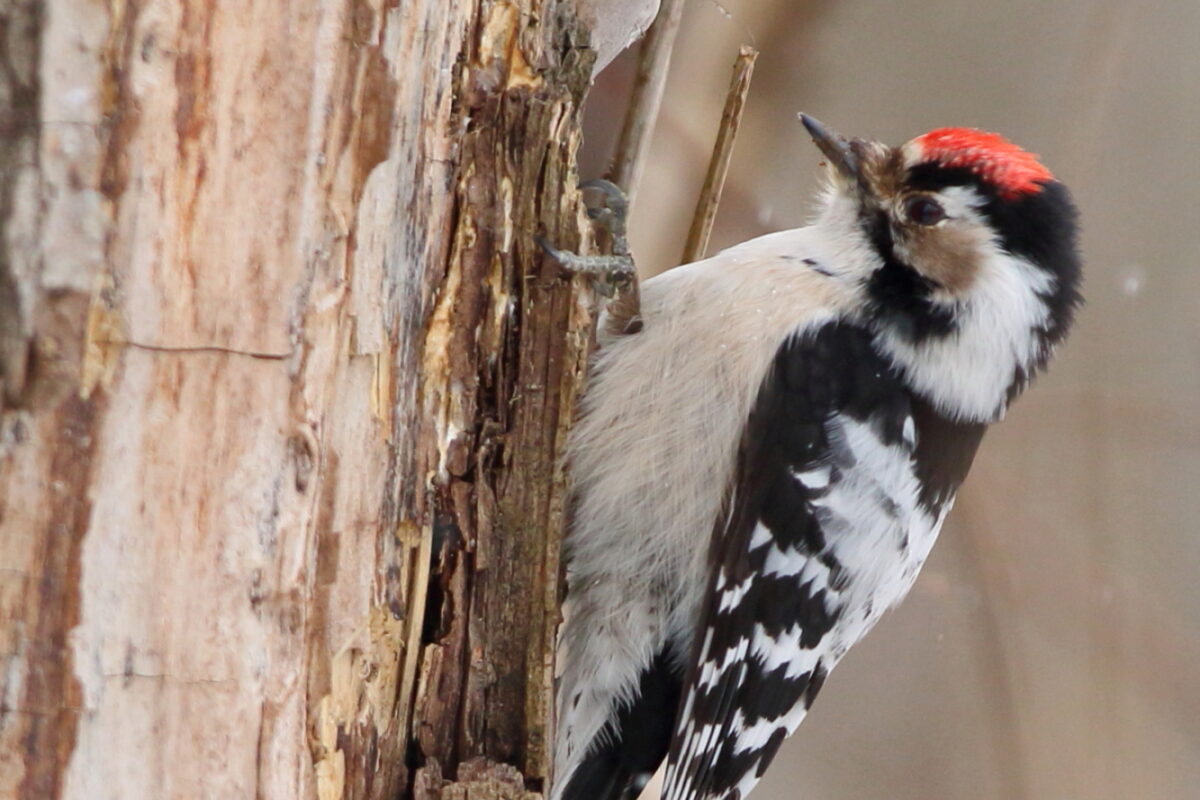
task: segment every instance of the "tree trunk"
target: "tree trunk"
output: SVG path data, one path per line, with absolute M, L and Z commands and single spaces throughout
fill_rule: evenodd
M 559 0 L 414 0 L 410 2 L 123 2 L 12 0 L 0 11 L 0 535 L 0 798 L 273 798 L 524 797 L 548 779 L 553 664 L 565 482 L 559 458 L 585 367 L 594 299 L 584 280 L 566 278 L 533 244 L 539 232 L 565 250 L 591 246 L 573 172 L 581 103 L 590 80 L 591 52 L 571 6 Z

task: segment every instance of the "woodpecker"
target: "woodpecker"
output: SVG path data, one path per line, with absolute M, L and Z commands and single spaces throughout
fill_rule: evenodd
M 1069 194 L 1037 157 L 995 134 L 964 128 L 935 129 L 899 147 L 840 136 L 809 116 L 800 116 L 827 163 L 828 178 L 812 225 L 761 237 L 647 280 L 641 287 L 641 328 L 631 335 L 601 323 L 593 369 L 567 453 L 575 484 L 567 542 L 568 593 L 562 634 L 553 800 L 629 800 L 666 758 L 665 800 L 743 800 L 762 776 L 785 738 L 798 727 L 834 665 L 909 591 L 938 534 L 988 425 L 1000 419 L 1065 336 L 1080 300 L 1075 210 Z

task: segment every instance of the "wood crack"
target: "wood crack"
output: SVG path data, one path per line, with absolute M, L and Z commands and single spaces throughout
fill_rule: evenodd
M 169 345 L 158 345 L 136 342 L 128 340 L 98 340 L 97 344 L 128 347 L 144 351 L 182 354 L 209 353 L 237 355 L 266 360 L 286 360 L 294 354 L 290 351 L 284 352 L 256 351 L 212 345 L 173 346 Z

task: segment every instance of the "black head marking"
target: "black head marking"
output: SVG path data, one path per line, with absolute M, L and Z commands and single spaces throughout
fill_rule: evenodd
M 865 211 L 862 223 L 874 248 L 883 260 L 883 266 L 872 274 L 868 282 L 868 294 L 872 303 L 871 315 L 875 324 L 895 330 L 904 338 L 915 343 L 934 337 L 947 336 L 955 331 L 957 323 L 950 307 L 932 302 L 931 295 L 938 288 L 935 283 L 899 258 L 896 253 L 889 219 L 883 210 Z
M 1083 302 L 1080 294 L 1081 266 L 1078 250 L 1078 214 L 1069 192 L 1063 184 L 1053 180 L 1040 183 L 1040 190 L 1006 197 L 993 185 L 968 168 L 943 166 L 935 162 L 926 162 L 913 167 L 906 183 L 914 189 L 933 192 L 952 186 L 970 186 L 984 201 L 981 211 L 996 232 L 1001 245 L 1007 252 L 1025 259 L 1054 278 L 1052 292 L 1041 295 L 1049 310 L 1047 327 L 1039 332 L 1045 352 L 1064 338 L 1072 322 L 1075 309 Z

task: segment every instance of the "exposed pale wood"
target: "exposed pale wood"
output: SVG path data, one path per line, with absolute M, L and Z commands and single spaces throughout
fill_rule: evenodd
M 553 647 L 558 610 L 558 544 L 567 484 L 559 458 L 586 363 L 593 299 L 584 279 L 565 279 L 532 242 L 539 231 L 563 248 L 590 248 L 573 165 L 592 56 L 565 0 L 415 0 L 409 3 L 95 3 L 23 0 L 0 10 L 0 234 L 0 360 L 4 403 L 0 429 L 0 798 L 398 798 L 420 765 L 422 792 L 456 792 L 454 779 L 477 783 L 519 767 L 520 793 L 537 790 L 548 776 Z M 478 774 L 457 764 L 478 756 L 490 767 Z
M 743 45 L 734 63 L 732 80 L 727 96 L 714 148 L 695 211 L 680 263 L 687 264 L 704 258 L 728 172 L 733 149 L 749 90 L 754 66 L 758 53 L 754 48 Z
M 402 712 L 396 690 L 407 629 L 420 626 L 401 580 L 420 548 L 389 534 L 414 513 L 414 414 L 420 329 L 447 250 L 452 209 L 452 69 L 469 22 L 464 4 L 420 3 L 403 15 L 362 5 L 263 3 L 247 8 L 205 4 L 100 6 L 61 0 L 45 5 L 33 37 L 41 62 L 31 128 L 38 133 L 22 197 L 9 216 L 5 252 L 21 263 L 32 360 L 25 388 L 4 413 L 10 444 L 0 465 L 5 702 L 0 730 L 0 797 L 392 797 L 404 783 Z

